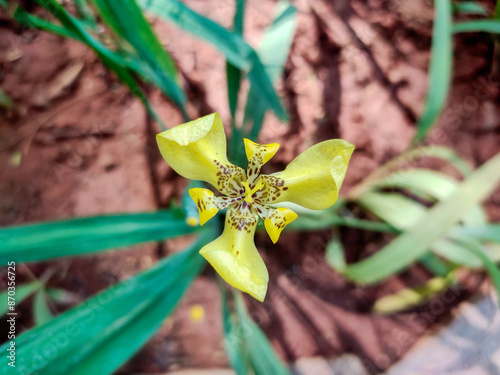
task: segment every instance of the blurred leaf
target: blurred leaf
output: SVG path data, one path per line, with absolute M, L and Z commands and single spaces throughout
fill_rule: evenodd
M 411 228 L 424 214 L 426 210 L 426 208 L 420 204 L 398 193 L 388 193 L 368 192 L 359 197 L 357 201 L 360 205 L 380 218 L 395 227 L 403 230 Z
M 97 28 L 97 23 L 93 13 L 87 3 L 87 0 L 74 0 L 73 2 L 79 15 L 87 24 L 93 28 Z
M 15 295 L 10 296 L 15 298 L 15 305 L 17 306 L 24 300 L 29 296 L 38 290 L 43 286 L 42 282 L 38 280 L 32 282 L 21 285 L 16 285 Z M 9 294 L 7 289 L 0 293 L 0 301 L 3 301 L 0 305 L 0 316 L 4 315 L 9 311 L 8 298 Z M 6 264 L 5 262 L 1 264 Z
M 490 277 L 497 292 L 498 297 L 500 298 L 500 270 L 482 250 L 480 245 L 477 242 L 468 240 L 462 241 L 462 237 L 458 236 L 457 240 L 461 242 L 464 246 L 467 249 L 481 260 Z
M 429 68 L 429 87 L 424 110 L 417 122 L 417 132 L 414 139 L 415 143 L 423 140 L 439 115 L 445 103 L 450 85 L 452 70 L 452 12 L 450 0 L 435 0 L 435 17 L 433 31 L 431 53 L 431 60 Z
M 172 255 L 149 270 L 116 285 L 89 299 L 84 303 L 59 315 L 48 323 L 28 331 L 19 336 L 16 341 L 16 367 L 10 369 L 6 366 L 0 366 L 0 374 L 16 374 L 23 375 L 36 372 L 41 375 L 111 374 L 115 371 L 143 346 L 146 342 L 160 327 L 163 321 L 174 309 L 177 303 L 205 263 L 203 259 L 198 253 L 200 247 L 213 237 L 206 233 L 201 239 L 193 244 L 188 250 Z M 0 349 L 4 352 L 7 347 L 5 343 Z
M 7 1 L 8 0 L 0 0 L 0 6 L 4 8 L 6 8 L 8 4 Z
M 282 76 L 284 67 L 288 57 L 293 40 L 297 23 L 296 8 L 286 1 L 280 1 L 278 4 L 277 14 L 271 26 L 266 30 L 260 47 L 258 53 L 272 82 L 274 82 Z M 252 140 L 257 141 L 263 122 L 265 113 L 268 108 L 267 103 L 261 99 L 254 85 L 251 85 L 248 95 L 244 119 L 244 127 L 250 127 L 250 132 L 249 136 Z
M 184 30 L 193 34 L 198 37 L 211 43 L 224 54 L 229 62 L 240 69 L 246 72 L 251 83 L 255 86 L 263 100 L 269 103 L 270 108 L 274 111 L 279 118 L 286 119 L 286 113 L 274 88 L 257 54 L 243 39 L 240 35 L 230 32 L 220 25 L 209 19 L 195 12 L 179 1 L 175 0 L 138 0 L 139 5 L 145 10 L 167 19 L 175 23 Z
M 394 188 L 407 189 L 413 193 L 427 200 L 429 196 L 438 200 L 442 200 L 449 196 L 457 187 L 459 182 L 448 176 L 432 170 L 415 168 L 413 169 L 395 172 L 380 180 L 373 185 L 376 188 L 382 189 L 387 188 Z M 463 219 L 466 224 L 481 224 L 486 222 L 486 214 L 480 205 L 476 205 Z
M 491 33 L 495 34 L 500 33 L 500 20 L 496 19 L 489 19 L 485 20 L 478 20 L 455 23 L 452 28 L 452 33 L 473 32 L 484 32 Z
M 226 62 L 226 72 L 228 92 L 228 96 L 230 111 L 232 118 L 233 128 L 238 98 L 238 93 L 240 88 L 241 78 L 241 73 L 240 69 L 229 62 Z M 236 6 L 234 18 L 233 23 L 233 32 L 241 36 L 243 32 L 244 10 L 245 4 L 245 0 L 236 0 Z
M 432 298 L 445 289 L 450 285 L 452 276 L 450 274 L 449 278 L 437 277 L 431 279 L 424 284 L 424 285 L 413 288 L 405 288 L 396 293 L 381 298 L 377 300 L 373 307 L 373 312 L 384 314 L 390 314 L 406 310 L 418 306 Z
M 99 57 L 108 68 L 116 73 L 119 79 L 128 86 L 132 93 L 141 100 L 148 112 L 162 128 L 166 130 L 165 126 L 151 106 L 143 90 L 128 70 L 129 69 L 139 74 L 147 74 L 143 68 L 143 64 L 135 60 L 125 60 L 123 57 L 107 48 L 89 33 L 87 33 L 85 24 L 72 16 L 59 4 L 53 0 L 35 0 L 58 18 L 64 26 L 55 25 L 49 22 L 29 14 L 18 7 L 15 12 L 14 18 L 25 25 L 42 29 L 64 37 L 70 37 L 80 41 L 92 48 Z M 148 74 L 143 78 L 149 81 L 155 81 Z
M 42 325 L 48 322 L 53 319 L 53 315 L 50 310 L 48 305 L 47 296 L 44 289 L 42 288 L 37 291 L 37 293 L 35 294 L 33 306 L 34 320 L 36 326 Z
M 446 264 L 434 254 L 429 252 L 419 258 L 418 261 L 425 267 L 433 274 L 437 276 L 444 277 L 450 273 L 454 267 L 450 266 L 451 265 Z
M 239 292 L 235 292 L 234 298 L 236 309 L 241 327 L 241 331 L 247 347 L 255 375 L 290 375 L 289 371 L 279 359 L 270 343 L 265 335 L 254 321 L 249 316 L 244 303 L 243 298 Z
M 469 226 L 464 226 L 456 229 L 452 233 L 465 235 L 470 238 L 479 241 L 489 241 L 493 242 L 500 243 L 500 224 L 483 224 L 485 225 Z
M 60 304 L 64 304 L 64 305 L 77 303 L 80 302 L 81 298 L 78 294 L 62 289 L 56 288 L 49 288 L 47 289 L 46 290 L 47 296 L 51 299 Z
M 13 106 L 13 102 L 9 96 L 1 89 L 0 90 L 0 106 L 4 107 L 5 108 L 10 108 Z
M 269 77 L 273 83 L 282 75 L 284 66 L 288 57 L 296 26 L 296 8 L 285 1 L 279 1 L 277 7 L 277 14 L 271 26 L 266 30 L 258 53 Z M 249 138 L 254 141 L 258 141 L 258 136 L 262 127 L 266 111 L 271 108 L 258 92 L 258 88 L 252 83 L 249 90 L 244 114 L 243 125 L 239 128 L 235 128 L 233 137 L 231 141 L 231 154 L 235 159 L 238 165 L 242 165 L 246 162 L 244 153 L 238 152 L 241 148 L 241 144 L 244 138 Z
M 243 336 L 242 328 L 239 323 L 239 318 L 230 307 L 228 301 L 224 282 L 220 282 L 221 288 L 222 305 L 223 321 L 225 346 L 229 361 L 237 375 L 244 375 L 251 374 L 250 359 L 247 346 Z
M 384 193 L 371 192 L 362 194 L 357 201 L 360 205 L 391 225 L 401 230 L 407 230 L 411 228 L 421 220 L 425 216 L 427 209 L 417 202 L 405 196 L 395 193 Z M 481 264 L 479 260 L 458 244 L 451 242 L 448 239 L 440 238 L 429 244 L 429 249 L 441 256 L 455 263 L 472 267 L 479 267 Z M 481 224 L 483 217 L 481 217 L 477 220 L 476 216 L 470 216 L 470 212 L 474 213 L 476 211 L 471 211 L 461 218 L 463 222 L 474 224 Z M 430 266 L 426 261 L 432 254 L 428 253 L 419 258 L 426 266 Z M 437 271 L 431 264 L 432 273 Z M 460 226 L 456 226 L 452 228 L 459 230 Z M 479 207 L 475 206 L 476 210 Z
M 479 15 L 488 16 L 489 12 L 485 6 L 480 3 L 472 1 L 457 1 L 452 3 L 452 7 L 454 12 L 459 14 L 472 15 Z
M 492 158 L 475 171 L 447 198 L 430 209 L 406 232 L 399 236 L 376 254 L 355 264 L 347 266 L 344 270 L 344 274 L 358 282 L 373 283 L 400 271 L 425 254 L 433 242 L 440 238 L 473 207 L 487 197 L 495 188 L 500 180 L 500 153 Z
M 471 166 L 464 160 L 457 155 L 455 151 L 450 148 L 445 146 L 431 145 L 432 146 L 416 147 L 411 149 L 398 156 L 394 157 L 390 161 L 378 168 L 349 192 L 348 200 L 356 199 L 360 195 L 367 191 L 371 190 L 376 185 L 387 178 L 388 173 L 396 173 L 394 174 L 404 173 L 400 169 L 407 169 L 409 174 L 416 166 L 416 160 L 429 157 L 441 159 L 448 162 L 452 165 L 464 176 L 469 175 L 472 170 Z
M 5 228 L 0 229 L 0 260 L 4 265 L 7 260 L 24 261 L 22 262 L 36 261 L 64 256 L 73 256 L 107 249 L 127 246 L 150 241 L 158 241 L 193 232 L 196 229 L 186 224 L 183 218 L 167 210 L 157 211 L 158 212 L 108 215 L 90 217 L 36 224 L 31 224 Z
M 340 272 L 345 268 L 346 264 L 345 254 L 343 245 L 340 236 L 338 229 L 334 229 L 332 232 L 332 237 L 326 246 L 326 259 L 329 264 L 336 270 Z
M 170 55 L 164 49 L 148 22 L 143 15 L 141 9 L 134 0 L 91 0 L 93 4 L 97 7 L 102 18 L 118 35 L 129 43 L 135 50 L 140 58 L 145 64 L 142 68 L 147 71 L 141 72 L 143 76 L 149 76 L 154 77 L 154 81 L 166 95 L 174 101 L 181 109 L 187 120 L 187 115 L 185 111 L 186 98 L 183 90 L 178 84 L 178 74 L 177 69 Z

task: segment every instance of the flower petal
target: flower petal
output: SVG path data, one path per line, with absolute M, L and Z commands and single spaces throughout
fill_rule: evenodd
M 252 185 L 260 173 L 261 167 L 271 159 L 275 155 L 278 150 L 280 145 L 278 143 L 274 143 L 265 145 L 258 144 L 248 139 L 244 138 L 244 142 L 247 159 L 248 159 L 247 176 L 249 184 Z
M 211 219 L 212 217 L 216 215 L 218 211 L 227 207 L 231 204 L 235 203 L 239 200 L 236 198 L 220 197 L 216 197 L 213 192 L 207 189 L 201 188 L 192 188 L 188 190 L 190 196 L 196 204 L 198 208 L 199 214 L 199 221 L 201 226 Z
M 223 234 L 217 239 L 203 247 L 200 252 L 221 276 L 227 282 L 231 285 L 251 295 L 258 300 L 262 302 L 265 298 L 269 278 L 267 269 L 261 257 L 254 244 L 254 235 L 258 219 L 256 215 L 243 215 L 234 208 L 230 208 L 227 214 Z
M 328 208 L 336 202 L 340 188 L 344 179 L 349 161 L 355 146 L 345 140 L 335 139 L 319 143 L 304 151 L 289 164 L 284 171 L 269 175 L 260 176 L 266 185 L 258 193 L 257 199 L 262 203 L 269 204 L 284 202 L 292 202 L 307 208 L 318 210 Z
M 273 243 L 277 242 L 282 231 L 286 225 L 290 223 L 296 219 L 298 215 L 293 211 L 287 208 L 280 207 L 270 211 L 267 218 L 264 223 L 267 231 Z
M 230 163 L 227 158 L 226 151 L 226 139 L 221 118 L 218 113 L 214 113 L 175 127 L 159 134 L 156 137 L 161 154 L 170 166 L 178 173 L 184 177 L 191 179 L 204 181 L 210 183 L 222 193 L 229 196 L 234 196 L 238 195 L 237 189 L 241 182 L 245 180 L 245 173 L 243 169 Z

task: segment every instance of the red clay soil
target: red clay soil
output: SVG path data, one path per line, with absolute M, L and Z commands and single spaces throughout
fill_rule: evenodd
M 0 14 L 0 87 L 17 103 L 14 109 L 0 111 L 0 226 L 114 212 L 149 211 L 168 206 L 172 199 L 179 199 L 187 182 L 174 173 L 161 158 L 154 142 L 155 126 L 148 120 L 142 105 L 121 86 L 89 49 L 76 42 L 42 32 L 23 29 L 5 13 Z M 268 114 L 260 141 L 281 143 L 281 148 L 269 168 L 277 171 L 304 149 L 319 141 L 338 136 L 357 145 L 345 182 L 344 193 L 378 166 L 407 148 L 415 132 L 415 119 L 422 111 L 426 92 L 433 11 L 425 1 L 296 0 L 298 27 L 283 78 L 277 85 L 292 116 L 288 126 Z M 324 262 L 324 246 L 332 234 L 328 231 L 309 233 L 286 232 L 275 247 L 263 233 L 255 241 L 268 267 L 271 278 L 268 296 L 264 304 L 248 299 L 253 318 L 261 325 L 281 357 L 288 361 L 307 356 L 333 357 L 348 352 L 358 355 L 372 374 L 385 369 L 401 357 L 424 332 L 449 316 L 449 311 L 472 293 L 482 280 L 481 276 L 467 276 L 463 286 L 415 310 L 390 316 L 376 316 L 369 311 L 377 298 L 428 279 L 429 274 L 417 265 L 377 286 L 359 287 L 344 279 Z M 426 142 L 451 146 L 476 167 L 500 151 L 499 81 L 490 77 L 494 41 L 486 34 L 468 34 L 455 37 L 455 69 L 452 92 L 444 115 Z M 187 367 L 228 367 L 223 347 L 219 290 L 212 269 L 207 268 L 183 299 L 178 309 L 149 343 L 120 373 L 157 372 Z M 154 264 L 158 259 L 182 247 L 186 240 L 181 239 L 161 245 L 149 244 L 128 249 L 29 265 L 20 271 L 26 280 L 49 270 L 54 273 L 49 284 L 69 289 L 85 298 Z M 225 79 L 225 59 L 213 47 L 159 20 L 153 20 L 157 32 L 179 66 L 190 99 L 189 114 L 194 118 L 217 110 L 226 124 L 230 124 Z M 351 229 L 340 230 L 349 262 L 366 257 L 390 239 L 385 236 Z M 257 47 L 264 29 L 271 23 L 275 2 L 268 0 L 248 1 L 244 38 Z M 234 10 L 233 2 L 190 0 L 187 5 L 229 28 Z M 179 111 L 153 88 L 149 94 L 165 122 L 172 127 L 183 122 Z M 500 192 L 485 202 L 492 220 L 500 220 Z M 206 311 L 206 318 L 198 324 L 187 318 L 190 307 L 200 303 Z M 23 304 L 22 324 L 27 328 L 32 325 L 28 301 Z M 453 169 L 436 162 L 424 161 L 428 165 L 453 174 Z

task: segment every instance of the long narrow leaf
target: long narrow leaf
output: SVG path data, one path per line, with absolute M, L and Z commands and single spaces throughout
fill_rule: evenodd
M 237 375 L 246 375 L 251 373 L 250 366 L 250 358 L 247 346 L 243 336 L 242 328 L 239 324 L 239 318 L 230 307 L 225 289 L 225 285 L 221 282 L 222 309 L 223 317 L 224 337 L 227 355 L 232 368 L 234 369 Z
M 445 103 L 451 81 L 452 65 L 452 12 L 450 0 L 435 0 L 435 16 L 432 41 L 431 54 L 431 60 L 429 70 L 429 87 L 424 110 L 417 122 L 417 132 L 413 142 L 418 142 L 423 139 L 438 117 Z
M 33 313 L 34 317 L 35 325 L 42 325 L 48 322 L 53 319 L 53 314 L 52 314 L 48 305 L 48 301 L 46 293 L 44 289 L 40 289 L 35 295 L 33 306 Z
M 248 77 L 251 82 L 258 90 L 260 96 L 269 103 L 270 108 L 282 119 L 286 119 L 286 113 L 274 88 L 256 52 L 237 34 L 230 32 L 220 25 L 209 19 L 195 12 L 179 1 L 175 0 L 139 0 L 138 3 L 144 9 L 175 23 L 181 28 L 211 43 L 224 54 L 229 62 L 241 70 L 248 72 Z
M 0 229 L 0 262 L 4 265 L 7 260 L 25 261 L 36 261 L 64 256 L 73 256 L 113 248 L 128 246 L 149 241 L 157 241 L 193 232 L 195 228 L 189 226 L 181 216 L 169 211 L 165 210 L 156 212 L 98 216 L 37 224 L 25 225 Z
M 11 296 L 13 299 L 10 301 L 15 301 L 15 306 L 19 305 L 20 303 L 43 286 L 42 282 L 38 280 L 22 285 L 17 285 L 15 288 L 15 293 L 13 292 L 9 293 L 8 289 L 0 293 L 0 316 L 2 316 L 8 312 L 10 306 L 8 297 Z M 2 264 L 6 264 L 5 262 Z
M 406 232 L 398 237 L 376 254 L 358 263 L 349 266 L 344 269 L 344 274 L 357 281 L 368 283 L 376 282 L 402 270 L 424 254 L 433 242 L 442 236 L 475 205 L 485 199 L 495 188 L 500 180 L 500 154 L 498 154 L 475 171 L 445 200 L 437 204 L 432 208 L 413 226 Z
M 186 105 L 186 97 L 183 90 L 178 84 L 178 74 L 176 66 L 171 57 L 162 46 L 149 23 L 142 14 L 141 9 L 134 0 L 91 0 L 99 10 L 102 17 L 113 29 L 117 34 L 133 46 L 141 60 L 145 62 L 144 68 L 148 67 L 147 72 L 142 72 L 142 75 L 149 75 L 154 77 L 155 81 L 166 95 L 174 100 L 174 101 L 181 109 L 186 118 L 185 103 Z
M 185 251 L 174 255 L 161 262 L 151 269 L 119 284 L 91 298 L 81 305 L 58 316 L 49 323 L 26 332 L 16 339 L 16 367 L 0 366 L 0 374 L 15 374 L 24 375 L 34 373 L 44 375 L 111 374 L 130 358 L 155 332 L 161 325 L 162 321 L 173 311 L 176 305 L 204 264 L 203 258 L 198 254 L 199 248 L 213 237 L 206 233 L 202 238 Z M 5 352 L 8 344 L 4 344 L 0 349 Z
M 226 71 L 228 92 L 228 96 L 230 111 L 232 118 L 233 125 L 234 125 L 236 109 L 241 80 L 241 73 L 240 69 L 229 62 L 226 62 Z M 233 23 L 233 32 L 241 36 L 242 36 L 243 32 L 243 24 L 244 16 L 245 0 L 236 0 L 236 6 L 234 18 Z
M 70 14 L 59 4 L 53 0 L 35 0 L 55 15 L 63 25 L 63 27 L 51 23 L 31 15 L 28 17 L 26 12 L 18 7 L 15 13 L 15 18 L 20 22 L 25 23 L 29 26 L 37 27 L 64 37 L 72 37 L 84 43 L 94 50 L 99 57 L 108 68 L 116 73 L 119 79 L 129 87 L 132 93 L 142 101 L 149 113 L 164 130 L 166 127 L 153 109 L 143 91 L 134 78 L 127 69 L 130 69 L 139 74 L 146 74 L 144 77 L 146 80 L 153 81 L 151 74 L 147 74 L 137 61 L 127 61 L 121 56 L 107 48 L 94 37 L 85 31 L 85 24 L 74 17 Z
M 254 371 L 256 375 L 290 375 L 289 371 L 279 359 L 267 338 L 262 331 L 249 316 L 244 303 L 241 293 L 235 293 L 235 302 L 236 308 L 242 329 L 243 336 L 245 339 Z
M 500 19 L 488 19 L 486 20 L 478 20 L 470 21 L 455 23 L 452 28 L 452 33 L 473 32 L 484 32 L 497 34 L 500 33 Z

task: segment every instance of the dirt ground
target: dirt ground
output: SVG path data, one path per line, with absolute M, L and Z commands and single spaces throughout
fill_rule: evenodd
M 0 14 L 0 87 L 16 102 L 16 109 L 0 110 L 0 226 L 114 212 L 152 211 L 180 197 L 187 182 L 175 174 L 159 156 L 153 136 L 157 131 L 142 107 L 85 46 L 47 33 L 24 29 L 4 13 Z M 261 142 L 281 142 L 281 148 L 269 167 L 278 170 L 304 149 L 321 140 L 340 137 L 357 145 L 344 184 L 344 193 L 375 168 L 407 148 L 415 132 L 415 120 L 422 111 L 426 93 L 433 10 L 425 1 L 296 0 L 298 25 L 291 52 L 278 88 L 290 112 L 290 125 L 280 123 L 271 113 L 266 116 Z M 359 287 L 345 280 L 324 262 L 324 246 L 332 234 L 328 231 L 310 233 L 286 232 L 274 247 L 263 234 L 256 237 L 257 246 L 270 270 L 270 288 L 264 305 L 248 299 L 252 315 L 266 333 L 281 357 L 288 361 L 307 356 L 333 357 L 348 352 L 358 355 L 371 373 L 383 370 L 402 357 L 415 341 L 438 321 L 446 320 L 451 309 L 479 288 L 484 278 L 475 274 L 465 278 L 465 286 L 446 292 L 445 296 L 415 310 L 390 316 L 379 316 L 369 313 L 375 299 L 409 285 L 413 286 L 430 276 L 417 265 L 377 286 Z M 500 80 L 490 76 L 494 43 L 487 34 L 466 34 L 455 37 L 455 70 L 451 94 L 444 114 L 426 142 L 451 146 L 476 167 L 500 151 Z M 223 347 L 219 292 L 212 269 L 207 268 L 183 299 L 175 314 L 165 322 L 160 331 L 121 372 L 154 372 L 189 367 L 228 367 Z M 128 249 L 26 266 L 23 274 L 38 276 L 49 268 L 55 273 L 49 284 L 71 290 L 85 298 L 152 265 L 160 258 L 179 248 L 184 240 L 174 240 L 162 245 L 148 244 Z M 223 56 L 213 47 L 160 20 L 153 20 L 157 33 L 178 64 L 190 100 L 189 114 L 193 118 L 218 110 L 226 125 L 230 123 Z M 254 46 L 258 46 L 264 29 L 271 23 L 275 2 L 270 0 L 248 0 L 244 37 Z M 355 261 L 375 251 L 386 238 L 379 235 L 351 229 L 340 230 L 349 261 Z M 230 28 L 235 2 L 188 0 L 186 5 Z M 179 111 L 152 88 L 149 95 L 168 127 L 183 123 Z M 500 220 L 500 191 L 485 202 L 492 220 Z M 206 311 L 205 319 L 197 324 L 188 318 L 189 309 L 199 303 Z M 453 174 L 453 170 L 433 161 L 424 163 Z M 30 310 L 25 307 L 24 326 L 31 326 Z

